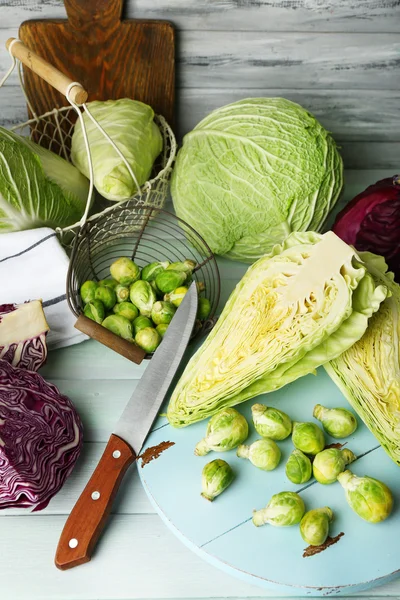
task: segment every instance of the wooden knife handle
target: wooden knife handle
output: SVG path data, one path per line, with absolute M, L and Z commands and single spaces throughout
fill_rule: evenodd
M 92 553 L 106 523 L 114 499 L 124 475 L 128 468 L 136 459 L 136 455 L 132 448 L 118 436 L 112 434 L 97 467 L 84 490 L 75 505 L 64 526 L 58 545 L 55 558 L 55 564 L 59 569 L 64 570 L 77 566 L 90 561 Z

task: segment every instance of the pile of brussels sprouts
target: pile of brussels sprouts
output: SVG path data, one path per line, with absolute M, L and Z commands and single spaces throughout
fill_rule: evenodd
M 393 495 L 385 484 L 368 476 L 358 477 L 345 467 L 357 458 L 350 449 L 326 448 L 324 432 L 337 439 L 348 437 L 357 429 L 357 420 L 351 412 L 343 408 L 326 408 L 318 404 L 314 407 L 313 416 L 322 423 L 322 430 L 315 422 L 293 422 L 288 415 L 278 409 L 255 403 L 252 407 L 252 418 L 255 430 L 262 437 L 249 445 L 243 444 L 249 433 L 248 422 L 235 408 L 226 408 L 215 414 L 208 423 L 205 437 L 195 446 L 195 455 L 202 456 L 211 451 L 224 452 L 236 448 L 238 457 L 248 459 L 255 467 L 267 471 L 275 469 L 281 461 L 281 450 L 276 442 L 286 439 L 290 434 L 295 448 L 288 458 L 285 468 L 286 475 L 291 482 L 301 485 L 308 482 L 313 475 L 317 482 L 326 485 L 338 481 L 344 487 L 347 503 L 361 518 L 373 524 L 382 521 L 390 515 L 393 505 Z M 305 542 L 313 546 L 322 545 L 326 541 L 333 516 L 332 510 L 327 506 L 307 511 L 299 493 L 283 491 L 272 496 L 266 507 L 253 512 L 253 522 L 257 527 L 268 523 L 275 526 L 289 526 L 300 524 L 300 534 Z M 234 479 L 234 473 L 230 465 L 224 460 L 216 459 L 205 465 L 202 472 L 202 496 L 211 501 L 227 489 Z
M 197 263 L 188 259 L 181 262 L 153 262 L 141 268 L 128 257 L 120 257 L 110 265 L 111 278 L 98 281 L 88 280 L 81 285 L 80 294 L 84 309 L 84 315 L 103 326 L 122 338 L 136 344 L 148 353 L 154 352 L 160 343 L 177 308 L 182 301 L 192 280 L 192 274 Z M 209 317 L 211 306 L 209 299 L 199 296 L 196 328 L 201 327 L 201 322 Z M 205 284 L 198 282 L 197 287 L 200 295 L 205 289 Z

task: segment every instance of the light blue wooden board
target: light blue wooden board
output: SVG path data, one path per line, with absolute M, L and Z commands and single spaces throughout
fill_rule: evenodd
M 400 566 L 397 550 L 398 532 L 400 517 L 397 507 L 392 517 L 384 523 L 374 526 L 364 522 L 347 507 L 341 485 L 322 486 L 314 481 L 304 486 L 296 486 L 286 479 L 284 465 L 293 447 L 290 439 L 279 443 L 282 451 L 282 462 L 276 470 L 268 473 L 258 470 L 247 461 L 236 457 L 235 451 L 198 457 L 193 454 L 194 445 L 204 436 L 206 421 L 181 429 L 174 429 L 166 421 L 165 417 L 159 417 L 144 447 L 154 446 L 163 441 L 172 441 L 176 444 L 143 468 L 138 464 L 139 473 L 149 498 L 160 515 L 181 540 L 207 560 L 223 569 L 252 583 L 295 595 L 349 594 L 389 580 Z M 303 496 L 308 509 L 329 504 L 337 516 L 331 531 L 334 536 L 342 530 L 346 534 L 336 545 L 313 557 L 301 558 L 305 545 L 296 527 L 284 529 L 267 526 L 256 528 L 251 522 L 252 510 L 264 507 L 272 495 L 282 490 L 299 491 Z M 272 394 L 260 396 L 256 400 L 281 408 L 295 420 L 312 420 L 312 409 L 317 402 L 330 407 L 347 405 L 345 399 L 323 370 L 319 368 L 317 376 L 307 376 Z M 355 472 L 383 479 L 392 489 L 396 497 L 400 497 L 399 469 L 378 446 L 376 440 L 361 421 L 355 434 L 345 440 L 348 446 L 360 459 L 353 465 Z M 229 489 L 212 503 L 205 501 L 200 495 L 202 467 L 217 456 L 226 459 L 235 471 L 236 479 Z M 255 400 L 250 400 L 237 407 L 251 424 L 251 406 Z M 250 443 L 259 438 L 251 425 Z M 326 436 L 327 443 L 338 441 Z

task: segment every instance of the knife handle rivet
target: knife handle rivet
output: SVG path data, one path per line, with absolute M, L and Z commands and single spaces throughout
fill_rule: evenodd
M 120 458 L 121 456 L 121 452 L 119 450 L 115 450 L 113 453 L 113 457 L 116 459 Z
M 76 548 L 78 545 L 78 540 L 74 538 L 73 537 L 70 541 L 69 539 L 69 547 L 72 549 Z
M 96 491 L 95 491 L 91 494 L 91 498 L 94 500 L 98 500 L 100 497 L 100 492 Z

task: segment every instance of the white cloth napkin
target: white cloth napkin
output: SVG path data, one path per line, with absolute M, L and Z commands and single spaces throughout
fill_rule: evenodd
M 42 299 L 45 314 L 50 330 L 47 336 L 47 344 L 50 349 L 58 348 L 74 344 L 89 338 L 73 327 L 77 317 L 70 311 L 66 299 L 66 279 L 69 260 L 56 235 L 55 231 L 49 228 L 39 228 L 25 231 L 0 234 L 0 304 L 11 303 L 19 304 L 29 300 Z

